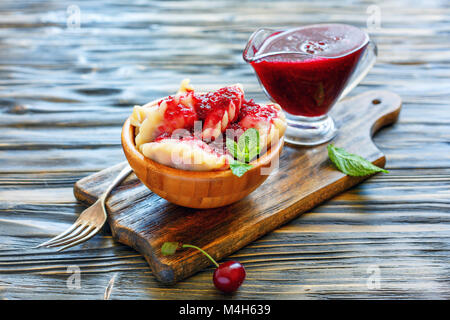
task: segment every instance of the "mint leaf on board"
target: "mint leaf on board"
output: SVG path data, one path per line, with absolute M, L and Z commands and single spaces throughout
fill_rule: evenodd
M 173 255 L 180 246 L 180 243 L 178 242 L 166 242 L 162 245 L 161 249 L 161 253 L 165 256 L 169 255 Z
M 350 176 L 364 176 L 380 172 L 388 173 L 388 171 L 373 164 L 369 161 L 360 156 L 353 154 L 349 153 L 342 148 L 335 147 L 333 144 L 327 146 L 329 158 L 335 165 L 340 171 Z
M 252 168 L 252 165 L 244 163 L 237 161 L 234 162 L 230 164 L 230 169 L 231 169 L 233 174 L 239 177 L 240 177 L 244 174 L 250 169 Z

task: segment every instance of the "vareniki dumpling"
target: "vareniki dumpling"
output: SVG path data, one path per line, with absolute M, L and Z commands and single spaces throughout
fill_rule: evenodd
M 141 149 L 144 156 L 164 165 L 184 170 L 201 171 L 224 170 L 229 168 L 229 164 L 233 160 L 231 156 L 227 154 L 221 154 L 206 143 L 200 139 L 193 137 L 184 137 L 180 139 L 165 138 L 152 142 L 143 144 Z
M 161 100 L 155 104 L 134 107 L 130 120 L 131 124 L 137 128 L 137 132 L 135 142 L 138 149 L 145 143 L 153 141 L 162 134 L 170 134 L 177 129 L 182 129 L 191 130 L 194 126 L 195 121 L 198 119 L 194 106 L 194 91 L 187 91 L 187 87 L 186 83 L 182 83 L 182 87 L 178 93 L 174 96 L 170 96 Z
M 228 87 L 222 88 L 214 92 L 210 92 L 200 97 L 200 98 L 197 104 L 197 111 L 201 118 L 204 122 L 202 134 L 202 138 L 208 140 L 215 140 L 221 133 L 225 132 L 226 128 L 233 122 L 237 120 L 244 95 L 242 85 L 238 84 Z

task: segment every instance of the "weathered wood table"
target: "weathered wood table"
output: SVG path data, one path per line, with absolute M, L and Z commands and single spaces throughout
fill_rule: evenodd
M 450 9 L 447 1 L 384 1 L 377 5 L 375 1 L 149 1 L 21 1 L 1 0 L 0 9 L 0 299 L 104 299 L 135 299 L 215 299 L 432 298 L 450 298 L 450 49 Z M 248 37 L 257 26 L 279 27 L 321 22 L 351 23 L 368 30 L 379 46 L 379 58 L 375 67 L 352 94 L 372 89 L 388 89 L 400 94 L 404 103 L 398 124 L 381 131 L 374 140 L 386 155 L 389 174 L 378 175 L 306 214 L 232 255 L 246 266 L 247 278 L 243 287 L 233 296 L 224 297 L 211 285 L 212 267 L 169 288 L 156 281 L 144 259 L 133 250 L 112 241 L 109 230 L 105 230 L 90 241 L 63 253 L 32 247 L 57 234 L 72 224 L 84 206 L 76 202 L 72 192 L 74 182 L 87 175 L 124 160 L 119 140 L 121 125 L 135 105 L 172 93 L 182 78 L 189 77 L 198 89 L 207 90 L 225 83 L 242 82 L 249 94 L 261 101 L 265 99 L 251 68 L 242 61 L 241 53 Z M 80 283 L 73 275 L 80 270 Z

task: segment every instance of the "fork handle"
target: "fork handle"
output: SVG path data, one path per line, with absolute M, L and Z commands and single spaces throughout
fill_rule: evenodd
M 123 162 L 127 164 L 126 165 L 116 177 L 113 181 L 108 187 L 106 191 L 101 195 L 101 199 L 103 206 L 107 197 L 108 197 L 111 191 L 118 185 L 132 172 L 132 168 L 129 166 L 127 162 Z

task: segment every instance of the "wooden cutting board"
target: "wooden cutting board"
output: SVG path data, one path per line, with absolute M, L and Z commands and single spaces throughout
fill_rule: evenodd
M 258 238 L 325 201 L 359 183 L 368 177 L 349 177 L 336 170 L 328 158 L 326 144 L 311 148 L 295 147 L 285 143 L 278 169 L 262 185 L 246 198 L 227 207 L 205 210 L 191 209 L 173 205 L 150 191 L 132 174 L 118 187 L 114 190 L 107 202 L 108 220 L 114 239 L 136 249 L 145 257 L 157 279 L 166 284 L 172 284 L 187 277 L 211 264 L 209 260 L 196 250 L 190 249 L 181 251 L 172 256 L 162 256 L 160 250 L 162 244 L 167 241 L 179 241 L 200 246 L 218 261 Z M 339 133 L 332 143 L 350 152 L 359 154 L 379 166 L 385 166 L 385 156 L 376 147 L 371 138 L 374 133 L 382 127 L 393 123 L 397 120 L 401 107 L 401 100 L 398 95 L 387 91 L 370 91 L 341 102 L 333 108 L 331 113 L 339 129 Z M 79 180 L 75 185 L 74 190 L 76 198 L 88 204 L 93 204 L 125 164 L 119 164 Z

